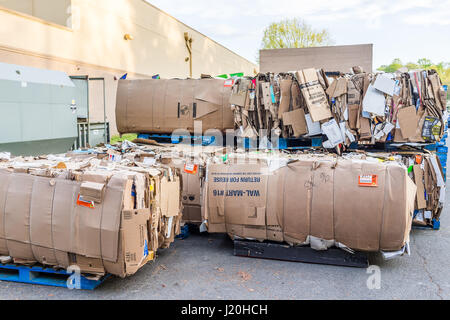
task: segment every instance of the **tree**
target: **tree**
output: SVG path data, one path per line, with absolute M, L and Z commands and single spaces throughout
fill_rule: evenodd
M 416 64 L 411 62 L 403 65 L 399 58 L 395 58 L 390 65 L 384 65 L 380 66 L 377 70 L 382 71 L 389 73 L 393 73 L 403 67 L 406 67 L 409 71 L 417 69 L 426 69 L 424 70 L 432 69 L 436 70 L 438 73 L 442 83 L 446 85 L 450 86 L 450 63 L 446 62 L 441 62 L 435 65 L 431 60 L 424 58 L 419 59 Z M 447 93 L 450 95 L 450 92 Z
M 387 73 L 392 73 L 404 66 L 399 58 L 395 58 L 390 65 L 383 65 L 378 68 L 378 70 L 383 71 Z
M 433 64 L 430 59 L 422 58 L 418 60 L 417 63 L 422 69 L 429 69 Z
M 326 29 L 319 30 L 315 30 L 303 20 L 294 18 L 292 19 L 284 19 L 278 22 L 271 23 L 264 31 L 264 35 L 262 41 L 261 49 L 297 48 L 312 47 L 317 46 L 333 44 L 329 33 Z
M 406 64 L 405 67 L 409 69 L 407 70 L 411 70 L 420 69 L 420 66 L 419 65 L 415 63 L 410 62 Z

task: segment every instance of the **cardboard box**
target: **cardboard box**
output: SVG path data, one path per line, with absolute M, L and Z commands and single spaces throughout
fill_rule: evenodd
M 299 137 L 308 133 L 307 125 L 304 110 L 302 109 L 296 109 L 296 110 L 288 112 L 284 112 L 283 115 L 283 123 L 286 127 L 288 125 L 292 127 L 293 131 L 293 137 Z
M 397 113 L 398 121 L 400 126 L 402 137 L 407 139 L 412 137 L 415 135 L 417 127 L 417 120 L 416 109 L 413 105 L 408 107 L 402 108 L 398 110 L 398 115 Z
M 235 105 L 243 107 L 247 106 L 246 105 L 247 100 L 248 96 L 249 82 L 247 79 L 239 79 L 233 87 L 231 92 L 229 102 L 231 105 Z
M 332 117 L 331 111 L 329 106 L 327 97 L 323 88 L 319 83 L 317 73 L 315 69 L 307 69 L 296 72 L 296 76 L 299 83 L 301 91 L 304 98 L 310 114 L 313 121 L 315 122 L 328 119 Z

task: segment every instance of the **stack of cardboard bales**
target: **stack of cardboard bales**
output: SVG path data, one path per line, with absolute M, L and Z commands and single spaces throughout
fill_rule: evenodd
M 286 138 L 318 135 L 323 134 L 328 139 L 324 143 L 324 147 L 331 148 L 341 145 L 349 146 L 353 142 L 364 144 L 373 144 L 377 142 L 433 142 L 441 140 L 444 130 L 444 123 L 446 108 L 446 92 L 435 70 L 423 70 L 406 73 L 386 74 L 363 73 L 358 68 L 354 68 L 357 73 L 351 74 L 339 74 L 328 78 L 323 70 L 307 69 L 293 73 L 271 74 L 261 74 L 254 78 L 245 78 L 237 79 L 232 88 L 230 103 L 235 115 L 235 128 L 240 129 L 242 136 L 252 138 L 259 136 L 270 135 Z
M 198 152 L 182 155 L 168 155 L 166 163 L 176 163 L 182 173 L 184 216 L 186 222 L 204 222 L 210 232 L 227 232 L 234 236 L 290 242 L 294 244 L 309 243 L 318 248 L 323 244 L 335 243 L 359 250 L 398 250 L 406 244 L 412 219 L 416 224 L 429 225 L 440 216 L 444 200 L 445 186 L 442 167 L 435 155 L 420 149 L 424 144 L 440 141 L 445 131 L 446 105 L 446 93 L 435 70 L 422 70 L 396 74 L 366 73 L 356 66 L 351 74 L 327 73 L 322 70 L 309 69 L 279 74 L 260 74 L 253 78 L 234 78 L 231 91 L 227 91 L 230 81 L 216 80 L 207 90 L 209 96 L 222 95 L 221 111 L 230 106 L 234 116 L 234 126 L 242 137 L 254 138 L 273 137 L 291 138 L 323 136 L 325 149 L 336 149 L 342 157 L 334 158 L 339 165 L 335 168 L 326 150 L 304 155 L 289 150 L 278 157 L 289 162 L 279 167 L 261 153 L 246 167 L 229 161 L 237 155 L 232 152 L 225 156 Z M 157 82 L 148 83 L 130 81 L 122 84 L 126 91 L 118 90 L 118 122 L 137 118 L 148 112 L 148 101 L 152 100 L 152 115 L 168 108 L 167 104 L 154 104 Z M 376 154 L 347 154 L 350 144 L 371 145 L 386 142 L 419 145 L 415 150 L 384 154 L 384 147 Z M 146 132 L 171 132 L 172 126 L 165 126 L 165 121 L 146 121 L 137 127 L 132 126 L 141 120 L 132 120 L 121 132 L 133 131 Z M 220 124 L 203 123 L 203 129 L 214 128 L 224 131 L 234 127 L 223 120 Z M 184 104 L 169 98 L 170 111 Z M 177 80 L 168 80 L 177 82 L 181 89 L 178 95 L 184 97 L 183 89 L 190 87 Z M 195 112 L 194 103 L 191 108 L 180 108 L 188 115 Z M 257 177 L 262 168 L 269 168 L 270 174 Z M 202 100 L 194 87 L 192 101 Z M 328 192 L 321 189 L 322 177 L 327 182 Z M 191 131 L 192 124 L 177 127 Z M 142 99 L 142 95 L 150 92 L 153 98 Z M 245 188 L 232 187 L 239 180 Z M 354 203 L 348 200 L 353 198 L 365 199 Z M 318 194 L 325 194 L 328 200 L 324 201 Z M 222 119 L 228 118 L 225 110 Z
M 333 245 L 359 250 L 376 251 L 399 251 L 407 244 L 412 219 L 416 224 L 426 225 L 439 218 L 444 203 L 445 189 L 442 168 L 436 155 L 429 152 L 409 151 L 390 153 L 347 153 L 340 156 L 320 151 L 260 152 L 235 152 L 229 149 L 213 147 L 175 146 L 136 146 L 131 152 L 127 152 L 127 157 L 140 165 L 159 162 L 180 168 L 182 181 L 183 221 L 187 223 L 203 222 L 208 232 L 226 232 L 235 237 L 263 240 L 284 241 L 293 244 L 310 244 L 317 249 L 323 249 Z
M 189 134 L 194 132 L 194 121 L 202 121 L 202 132 L 212 129 L 224 132 L 228 129 L 238 129 L 239 136 L 253 138 L 266 136 L 288 138 L 293 138 L 321 135 L 327 138 L 323 147 L 349 146 L 353 141 L 362 144 L 374 144 L 378 142 L 402 142 L 429 143 L 438 141 L 443 137 L 446 114 L 446 92 L 435 70 L 421 70 L 395 74 L 365 73 L 355 66 L 353 74 L 327 73 L 322 70 L 307 69 L 289 73 L 272 74 L 260 74 L 253 78 L 236 78 L 232 80 L 215 79 L 125 80 L 119 81 L 116 110 L 117 127 L 120 133 L 172 133 L 175 129 Z
M 0 255 L 13 257 L 15 263 L 26 264 L 38 263 L 59 268 L 66 268 L 72 265 L 80 267 L 82 273 L 99 276 L 108 273 L 124 277 L 133 274 L 147 262 L 153 259 L 158 248 L 168 247 L 179 230 L 181 215 L 181 177 L 178 169 L 160 164 L 151 166 L 137 163 L 125 155 L 113 157 L 113 153 L 85 154 L 76 152 L 67 155 L 26 158 L 19 157 L 0 162 Z
M 320 151 L 262 152 L 237 152 L 215 147 L 199 148 L 188 146 L 147 146 L 125 143 L 121 146 L 94 149 L 95 154 L 72 153 L 62 157 L 47 156 L 42 159 L 26 159 L 18 158 L 2 162 L 0 200 L 4 205 L 1 244 L 2 254 L 13 256 L 18 263 L 40 263 L 62 267 L 78 264 L 84 273 L 97 274 L 111 273 L 123 276 L 133 274 L 161 247 L 168 247 L 179 230 L 182 208 L 184 222 L 203 224 L 209 232 L 225 232 L 234 238 L 242 238 L 286 242 L 293 245 L 309 245 L 320 251 L 335 245 L 348 250 L 403 252 L 407 246 L 412 220 L 421 224 L 429 224 L 431 220 L 439 218 L 443 206 L 445 191 L 443 173 L 438 159 L 434 154 L 414 151 L 398 153 L 351 153 L 340 156 Z
M 138 165 L 161 163 L 179 168 L 181 172 L 183 212 L 183 221 L 187 223 L 203 223 L 209 232 L 227 232 L 234 237 L 243 237 L 262 240 L 287 241 L 293 244 L 310 243 L 316 248 L 320 248 L 317 243 L 337 244 L 359 250 L 378 251 L 373 242 L 369 245 L 357 245 L 341 235 L 348 227 L 348 233 L 357 232 L 361 228 L 365 230 L 361 236 L 366 241 L 374 241 L 379 230 L 396 237 L 396 246 L 379 245 L 379 250 L 391 251 L 407 242 L 411 221 L 420 225 L 432 225 L 432 219 L 439 219 L 445 199 L 445 180 L 441 164 L 435 154 L 425 151 L 369 152 L 345 153 L 341 156 L 318 150 L 271 152 L 236 152 L 231 149 L 182 145 L 178 146 L 136 146 L 123 155 Z M 298 224 L 288 224 L 302 234 L 310 228 L 312 234 L 306 234 L 306 241 L 302 237 L 291 239 L 283 229 L 285 219 L 292 219 Z M 341 224 L 331 226 L 331 221 L 346 221 L 345 226 Z M 341 203 L 345 210 L 333 211 Z M 412 198 L 406 196 L 402 190 L 407 189 Z M 334 232 L 341 236 L 337 238 L 330 237 Z M 366 232 L 372 232 L 373 239 L 367 236 Z M 288 206 L 289 201 L 301 201 Z M 356 202 L 348 199 L 365 199 Z M 336 231 L 331 227 L 344 228 Z M 329 197 L 329 202 L 325 202 L 325 196 Z

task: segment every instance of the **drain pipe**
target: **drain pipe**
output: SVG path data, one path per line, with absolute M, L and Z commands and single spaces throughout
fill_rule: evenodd
M 185 62 L 189 61 L 189 77 L 192 78 L 192 44 L 193 40 L 192 37 L 189 36 L 188 32 L 185 32 L 184 34 L 185 42 L 189 55 L 189 57 L 186 57 Z

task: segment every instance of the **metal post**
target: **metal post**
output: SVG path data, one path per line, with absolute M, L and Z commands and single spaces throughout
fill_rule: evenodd
M 89 130 L 86 132 L 85 124 L 83 123 L 82 122 L 79 126 L 78 123 L 78 117 L 77 119 L 77 123 L 79 136 L 77 148 L 86 147 L 87 143 L 89 143 L 89 135 L 88 137 Z M 89 129 L 90 117 L 89 108 L 90 110 L 89 101 L 89 77 L 88 75 L 85 75 L 81 76 L 70 76 L 71 79 L 85 80 L 86 82 L 86 95 L 87 117 L 87 121 L 88 129 Z M 83 137 L 81 138 L 80 134 L 83 134 Z
M 103 77 L 103 89 L 104 107 L 104 141 L 106 145 L 109 141 L 108 142 L 107 132 L 106 115 L 106 91 L 105 84 L 105 80 Z
M 104 143 L 106 144 L 108 143 L 107 130 L 106 111 L 106 89 L 105 78 L 103 77 L 99 77 L 97 78 L 89 78 L 89 80 L 98 80 L 103 81 L 103 98 L 104 120 Z M 89 129 L 90 131 L 90 128 Z
M 88 143 L 90 147 L 90 108 L 89 99 L 90 95 L 89 84 L 89 77 L 87 76 L 87 114 L 87 132 L 85 132 L 87 143 L 85 145 L 86 148 Z

